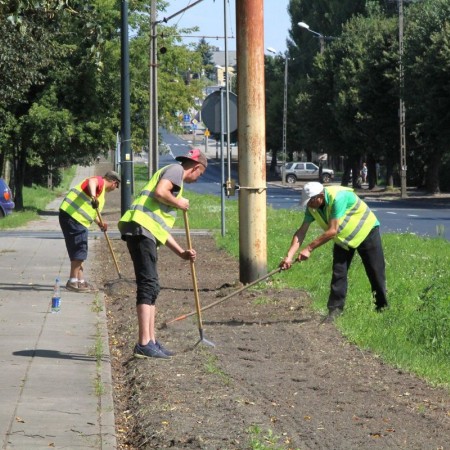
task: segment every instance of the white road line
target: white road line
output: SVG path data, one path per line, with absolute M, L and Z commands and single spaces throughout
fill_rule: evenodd
M 397 213 L 395 212 L 389 211 L 385 212 L 388 214 L 397 215 Z

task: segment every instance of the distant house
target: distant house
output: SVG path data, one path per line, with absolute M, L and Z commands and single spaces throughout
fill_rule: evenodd
M 225 74 L 227 71 L 230 77 L 236 75 L 237 67 L 237 51 L 228 51 L 227 58 L 228 56 L 228 68 L 225 67 L 225 51 L 213 51 L 212 54 L 212 62 L 215 68 L 215 73 L 216 81 L 218 86 L 225 86 Z

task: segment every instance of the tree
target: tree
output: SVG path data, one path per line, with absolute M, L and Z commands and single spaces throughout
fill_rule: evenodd
M 207 42 L 205 38 L 201 38 L 195 49 L 200 55 L 202 60 L 201 62 L 205 72 L 206 77 L 210 79 L 215 75 L 215 70 L 212 57 L 213 57 L 213 47 Z
M 265 57 L 265 93 L 266 107 L 266 149 L 272 151 L 272 163 L 269 171 L 274 172 L 277 159 L 281 153 L 282 143 L 283 97 L 283 83 L 284 63 L 283 58 L 277 57 Z
M 450 139 L 450 4 L 447 0 L 430 0 L 409 6 L 406 16 L 405 53 L 405 98 L 407 123 L 412 130 L 417 144 L 413 149 L 411 157 L 416 161 L 412 169 L 417 173 L 419 183 L 424 178 L 427 191 L 431 193 L 437 193 L 440 189 L 440 170 L 450 158 L 449 143 Z M 448 178 L 447 172 L 444 178 Z
M 40 166 L 47 170 L 55 164 L 85 163 L 110 142 L 110 103 L 114 98 L 102 80 L 107 71 L 102 70 L 100 52 L 106 30 L 116 30 L 113 21 L 102 20 L 101 10 L 94 3 L 88 7 L 82 2 L 73 2 L 71 8 L 56 2 L 27 3 L 23 2 L 14 10 L 8 11 L 2 10 L 0 21 L 2 27 L 10 27 L 11 35 L 5 44 L 5 54 L 12 55 L 18 50 L 14 46 L 23 42 L 21 58 L 7 58 L 8 71 L 25 81 L 24 86 L 14 91 L 14 83 L 6 83 L 6 96 L 1 108 L 2 115 L 7 119 L 0 130 L 1 148 L 9 152 L 13 162 L 13 186 L 15 194 L 16 208 L 20 210 L 23 206 L 22 190 L 29 165 Z M 110 5 L 102 2 L 103 11 L 109 11 Z M 99 23 L 103 21 L 103 28 Z

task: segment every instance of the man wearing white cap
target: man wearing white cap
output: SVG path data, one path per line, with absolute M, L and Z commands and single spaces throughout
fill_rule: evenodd
M 333 257 L 333 269 L 330 294 L 328 301 L 328 320 L 332 320 L 343 312 L 347 290 L 347 274 L 356 249 L 360 255 L 374 295 L 376 311 L 380 311 L 388 305 L 386 293 L 385 262 L 379 229 L 379 222 L 366 203 L 359 198 L 350 188 L 335 186 L 324 187 L 320 182 L 312 182 L 305 184 L 303 189 L 301 203 L 306 209 L 303 223 L 294 235 L 287 255 L 280 264 L 281 269 L 289 269 L 297 252 L 301 247 L 311 223 L 315 221 L 324 231 L 321 235 L 304 247 L 297 256 L 298 261 L 307 260 L 315 249 L 331 240 L 334 240 Z

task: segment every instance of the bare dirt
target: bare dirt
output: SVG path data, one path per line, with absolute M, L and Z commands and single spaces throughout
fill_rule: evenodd
M 244 449 L 450 449 L 450 396 L 448 390 L 431 387 L 416 377 L 384 364 L 380 358 L 347 342 L 333 324 L 320 324 L 321 318 L 311 309 L 307 292 L 277 288 L 277 274 L 259 290 L 248 290 L 203 313 L 204 337 L 214 343 L 214 348 L 199 342 L 199 331 L 196 315 L 164 327 L 165 322 L 195 309 L 190 266 L 164 247 L 159 250 L 159 272 L 162 289 L 158 301 L 158 339 L 177 354 L 170 361 L 133 359 L 132 353 L 137 337 L 134 275 L 126 244 L 118 239 L 112 242 L 123 278 L 118 278 L 105 241 L 97 242 L 91 256 L 96 258 L 95 282 L 105 289 L 114 390 L 116 429 L 119 449 L 194 449 L 213 450 Z M 192 242 L 199 255 L 196 264 L 201 304 L 207 305 L 238 289 L 238 261 L 216 247 L 212 237 L 192 235 Z M 116 197 L 109 199 L 103 218 L 111 225 L 118 221 L 120 207 Z M 180 243 L 186 243 L 185 236 L 176 236 Z

